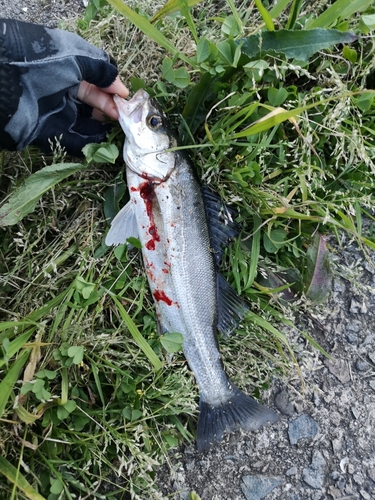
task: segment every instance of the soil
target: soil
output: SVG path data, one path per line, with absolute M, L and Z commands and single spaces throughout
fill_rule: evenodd
M 301 387 L 301 378 L 295 374 L 284 380 L 275 380 L 268 392 L 262 394 L 263 403 L 278 411 L 280 422 L 255 433 L 231 435 L 207 454 L 199 455 L 194 445 L 183 447 L 170 455 L 168 463 L 157 471 L 156 481 L 159 488 L 158 498 L 189 500 L 192 489 L 204 500 L 268 500 L 375 499 L 375 321 L 373 313 L 375 309 L 375 252 L 367 255 L 345 236 L 338 242 L 331 237 L 334 270 L 333 289 L 329 303 L 301 318 L 297 318 L 295 330 L 288 332 L 288 338 L 296 347 L 305 387 Z M 62 18 L 71 18 L 84 10 L 82 0 L 0 0 L 0 16 L 41 23 L 54 28 Z M 303 326 L 332 358 L 328 360 L 300 336 L 298 326 Z

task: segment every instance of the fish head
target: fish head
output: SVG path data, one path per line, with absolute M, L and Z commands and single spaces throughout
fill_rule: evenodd
M 152 100 L 145 90 L 139 89 L 129 101 L 115 95 L 114 100 L 119 112 L 119 121 L 126 137 L 124 145 L 124 158 L 129 168 L 143 178 L 156 182 L 162 182 L 168 178 L 175 167 L 175 153 L 167 151 L 178 143 L 169 129 L 167 118 L 156 102 Z

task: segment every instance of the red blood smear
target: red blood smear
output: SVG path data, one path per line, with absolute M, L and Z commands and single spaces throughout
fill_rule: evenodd
M 173 302 L 164 292 L 165 291 L 156 290 L 153 295 L 154 295 L 155 300 L 159 301 L 163 301 L 169 306 L 171 306 Z
M 145 245 L 148 250 L 155 250 L 155 244 L 160 241 L 160 236 L 158 235 L 157 228 L 154 221 L 153 212 L 153 201 L 155 194 L 153 183 L 151 181 L 147 181 L 140 185 L 139 190 L 141 198 L 145 201 L 146 207 L 146 212 L 148 216 L 150 221 L 150 225 L 148 231 L 151 237 L 151 238 Z

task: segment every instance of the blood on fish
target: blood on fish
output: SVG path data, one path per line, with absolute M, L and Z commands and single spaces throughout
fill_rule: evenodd
M 173 302 L 165 293 L 164 291 L 159 290 L 155 290 L 154 295 L 155 300 L 164 302 L 169 306 L 171 306 Z
M 160 237 L 157 231 L 157 228 L 154 221 L 153 210 L 153 201 L 155 194 L 153 183 L 150 180 L 141 184 L 139 188 L 139 192 L 141 197 L 145 202 L 146 208 L 146 212 L 148 216 L 150 221 L 150 225 L 148 231 L 151 237 L 151 238 L 145 245 L 146 248 L 151 251 L 155 250 L 156 242 L 160 242 Z

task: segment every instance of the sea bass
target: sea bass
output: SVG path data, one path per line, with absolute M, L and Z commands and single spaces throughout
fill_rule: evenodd
M 178 143 L 169 129 L 168 121 L 156 102 L 151 99 L 146 91 L 140 89 L 128 102 L 116 95 L 114 99 L 119 111 L 121 126 L 125 134 L 124 156 L 130 201 L 115 217 L 106 238 L 106 245 L 115 245 L 123 243 L 130 237 L 137 237 L 142 245 L 142 254 L 150 288 L 155 304 L 159 333 L 178 332 L 183 335 L 183 351 L 188 363 L 196 378 L 200 391 L 199 416 L 197 430 L 198 451 L 206 451 L 212 443 L 219 442 L 225 433 L 230 433 L 237 429 L 253 430 L 278 419 L 276 414 L 239 390 L 228 377 L 224 371 L 217 341 L 217 329 L 225 334 L 232 330 L 246 312 L 246 306 L 218 271 L 224 248 L 237 232 L 232 210 L 224 206 L 219 198 L 206 188 L 202 190 L 189 159 L 181 150 L 169 151 Z

